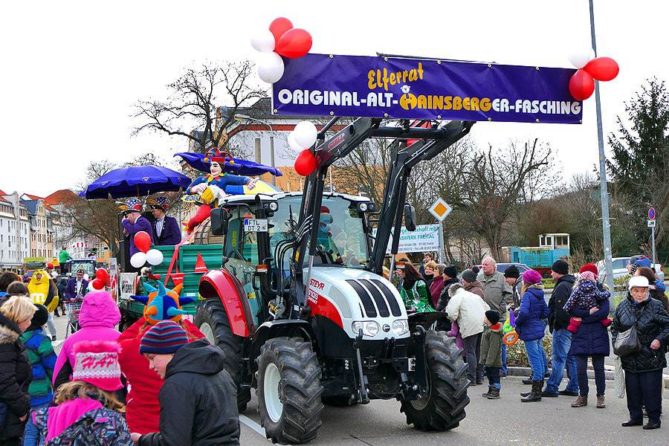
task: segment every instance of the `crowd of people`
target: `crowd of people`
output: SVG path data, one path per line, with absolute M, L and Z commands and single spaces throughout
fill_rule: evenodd
M 12 273 L 1 273 L 0 278 L 0 439 L 0 444 L 9 446 L 96 445 L 239 445 L 239 424 L 235 383 L 223 367 L 223 353 L 218 347 L 212 346 L 192 323 L 182 318 L 178 301 L 171 295 L 153 295 L 154 307 L 165 311 L 147 311 L 145 316 L 121 333 L 116 328 L 120 319 L 120 312 L 111 295 L 104 291 L 88 292 L 83 300 L 79 315 L 80 330 L 67 337 L 56 356 L 51 337 L 42 330 L 50 317 L 46 305 L 34 302 L 27 287 Z M 75 291 L 83 285 L 74 283 Z
M 398 288 L 408 312 L 444 311 L 452 323 L 448 333 L 462 350 L 471 386 L 481 385 L 487 376 L 489 390 L 481 395 L 488 399 L 500 399 L 501 378 L 507 375 L 507 345 L 513 345 L 519 338 L 523 343 L 532 375 L 522 383 L 531 385 L 531 390 L 521 393 L 521 402 L 538 402 L 547 397 L 576 396 L 570 407 L 579 408 L 589 405 L 588 360 L 592 364 L 595 380 L 596 408 L 605 409 L 605 357 L 610 356 L 612 343 L 624 371 L 629 419 L 622 426 L 641 426 L 645 429 L 659 429 L 663 386 L 662 370 L 667 366 L 665 355 L 669 345 L 669 304 L 663 283 L 657 279 L 649 259 L 642 257 L 630 264 L 627 292 L 611 317 L 611 292 L 598 279 L 598 269 L 592 262 L 581 266 L 576 274 L 570 274 L 570 266 L 565 260 L 558 260 L 551 266 L 551 276 L 555 285 L 547 303 L 541 273 L 531 269 L 521 273 L 514 264 L 500 272 L 493 257 L 486 256 L 479 267 L 475 266 L 459 273 L 455 267 L 436 263 L 431 254 L 426 254 L 421 267 L 415 268 L 407 257 L 397 261 Z M 547 331 L 551 334 L 551 368 L 544 348 L 544 341 Z M 631 343 L 630 338 L 636 340 L 631 349 L 616 349 L 616 343 Z M 565 389 L 559 389 L 566 371 L 568 380 Z M 649 418 L 643 425 L 644 410 Z

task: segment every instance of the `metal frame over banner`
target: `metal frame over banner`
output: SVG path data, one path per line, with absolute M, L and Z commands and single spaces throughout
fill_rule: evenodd
M 285 60 L 285 71 L 281 79 L 273 84 L 272 100 L 274 113 L 321 116 L 348 116 L 443 120 L 526 122 L 580 124 L 582 119 L 582 102 L 574 100 L 569 93 L 569 81 L 575 69 L 521 66 L 432 59 L 309 54 L 304 57 Z

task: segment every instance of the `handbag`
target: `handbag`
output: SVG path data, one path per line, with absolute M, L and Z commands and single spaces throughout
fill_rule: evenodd
M 613 346 L 614 353 L 620 357 L 625 357 L 638 352 L 641 350 L 641 345 L 636 328 L 636 324 L 629 328 L 629 329 L 619 333 Z

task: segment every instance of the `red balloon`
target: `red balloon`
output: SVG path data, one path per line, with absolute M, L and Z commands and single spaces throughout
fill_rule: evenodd
M 48 263 L 47 265 L 47 269 L 49 269 L 49 270 L 54 268 L 53 264 L 52 263 Z
M 307 176 L 314 172 L 317 167 L 317 161 L 315 156 L 309 149 L 305 149 L 298 155 L 295 161 L 294 166 L 295 170 L 299 175 L 303 176 Z
M 138 231 L 135 235 L 133 240 L 135 245 L 141 252 L 146 253 L 150 248 L 152 243 L 151 236 L 147 232 L 143 231 Z
M 96 270 L 95 278 L 99 279 L 104 283 L 106 284 L 108 282 L 109 276 L 108 272 L 103 268 L 100 268 Z
M 617 63 L 614 59 L 607 57 L 601 57 L 590 60 L 583 69 L 591 75 L 595 79 L 601 81 L 609 81 L 615 78 L 619 72 L 619 67 Z
M 571 77 L 569 83 L 569 91 L 574 99 L 580 101 L 587 99 L 594 93 L 595 86 L 593 77 L 587 72 L 582 69 L 578 69 Z
M 275 51 L 280 55 L 289 58 L 297 58 L 305 56 L 308 53 L 312 46 L 312 37 L 306 30 L 297 28 L 296 29 L 292 29 L 284 33 L 279 40 L 276 45 Z
M 288 19 L 283 17 L 279 17 L 272 21 L 269 27 L 270 32 L 274 35 L 275 41 L 275 46 L 280 41 L 281 36 L 289 30 L 293 28 L 292 22 Z
M 93 288 L 97 290 L 101 290 L 104 288 L 105 284 L 101 279 L 97 278 L 93 280 L 92 284 Z

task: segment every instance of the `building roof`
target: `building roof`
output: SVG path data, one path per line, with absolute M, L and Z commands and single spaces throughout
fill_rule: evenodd
M 45 205 L 52 206 L 70 203 L 78 198 L 76 193 L 71 190 L 67 189 L 63 189 L 56 191 L 44 198 Z

